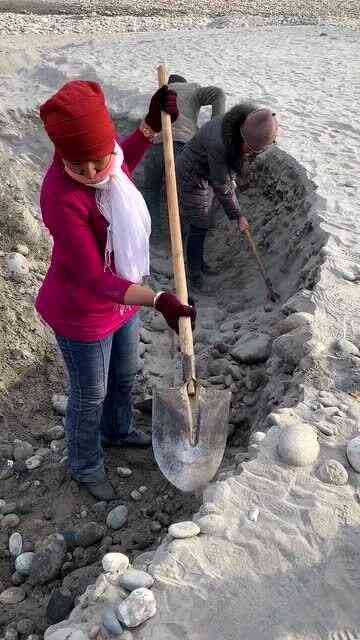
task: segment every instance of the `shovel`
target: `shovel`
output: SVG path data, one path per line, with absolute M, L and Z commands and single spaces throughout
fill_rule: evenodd
M 209 390 L 201 387 L 197 380 L 191 322 L 189 318 L 180 318 L 179 325 L 180 357 L 177 364 L 177 375 L 180 367 L 180 384 L 171 388 L 155 389 L 153 396 L 153 448 L 155 458 L 163 474 L 171 483 L 184 492 L 191 492 L 204 488 L 214 476 L 222 460 L 227 440 L 227 428 L 230 405 L 230 392 L 226 390 Z M 171 122 L 169 114 L 162 112 L 162 125 L 169 223 L 176 293 L 183 304 L 188 304 L 188 294 L 184 262 L 175 169 Z M 164 65 L 160 65 L 158 69 L 159 86 L 166 84 L 168 76 Z

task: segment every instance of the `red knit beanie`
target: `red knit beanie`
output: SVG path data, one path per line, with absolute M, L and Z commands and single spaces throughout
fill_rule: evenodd
M 66 84 L 50 99 L 40 106 L 40 116 L 44 124 L 47 134 L 54 144 L 56 149 L 63 159 L 74 162 L 97 160 L 113 152 L 116 134 L 114 125 L 107 109 L 104 95 L 98 83 L 78 80 L 74 80 Z

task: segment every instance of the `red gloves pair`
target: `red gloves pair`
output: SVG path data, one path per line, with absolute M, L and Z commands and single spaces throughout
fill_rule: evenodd
M 179 318 L 184 317 L 190 317 L 193 331 L 195 327 L 196 315 L 195 307 L 192 303 L 192 300 L 188 299 L 191 305 L 183 305 L 175 295 L 169 292 L 162 292 L 156 300 L 155 309 L 162 313 L 169 327 L 178 334 L 179 332 Z
M 175 122 L 179 114 L 177 104 L 177 93 L 168 89 L 167 85 L 165 85 L 157 91 L 152 97 L 150 102 L 149 111 L 145 118 L 145 121 L 150 128 L 155 132 L 159 132 L 162 128 L 161 115 L 161 111 L 164 111 L 170 115 L 171 123 Z

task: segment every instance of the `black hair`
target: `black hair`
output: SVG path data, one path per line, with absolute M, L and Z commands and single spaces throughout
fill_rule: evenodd
M 186 83 L 187 81 L 185 78 L 179 75 L 175 74 L 171 74 L 168 79 L 168 84 L 175 83 Z

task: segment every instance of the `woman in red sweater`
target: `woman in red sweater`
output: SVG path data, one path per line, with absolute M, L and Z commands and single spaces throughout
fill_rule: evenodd
M 95 82 L 71 81 L 40 107 L 40 115 L 48 135 L 55 147 L 54 157 L 43 181 L 40 201 L 43 220 L 53 239 L 51 264 L 38 296 L 36 307 L 45 322 L 53 329 L 69 373 L 70 387 L 66 424 L 69 461 L 73 477 L 98 499 L 110 500 L 116 497 L 104 470 L 102 446 L 149 446 L 152 439 L 133 427 L 131 392 L 138 365 L 138 312 L 140 306 L 153 307 L 162 314 L 170 327 L 177 332 L 179 318 L 186 316 L 195 321 L 195 309 L 182 304 L 171 292 L 155 292 L 141 284 L 143 277 L 149 274 L 149 255 L 150 217 L 143 198 L 129 177 L 152 143 L 153 135 L 161 130 L 161 109 L 170 114 L 173 122 L 177 117 L 176 94 L 164 87 L 153 94 L 148 113 L 140 127 L 123 142 L 118 139 L 100 86 Z

